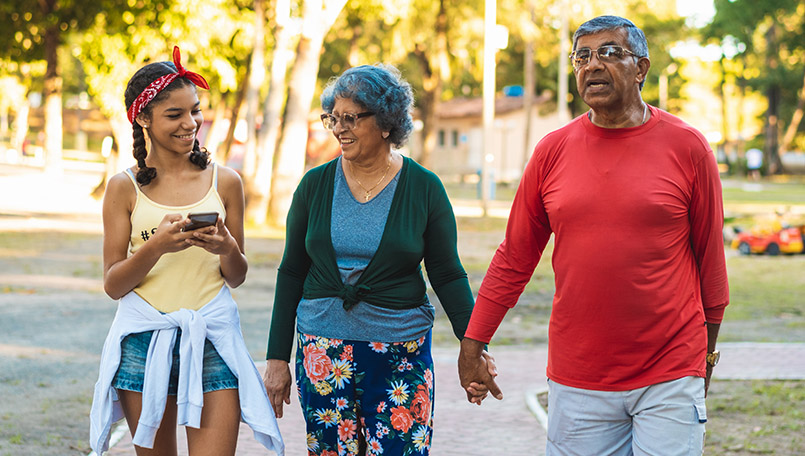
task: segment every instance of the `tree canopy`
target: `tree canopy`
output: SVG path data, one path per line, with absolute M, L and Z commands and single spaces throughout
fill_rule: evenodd
M 472 0 L 353 0 L 340 7 L 342 0 L 296 0 L 264 2 L 265 14 L 255 12 L 255 0 L 38 0 L 6 0 L 0 6 L 0 110 L 0 119 L 27 116 L 27 94 L 64 92 L 70 96 L 85 91 L 109 121 L 122 155 L 129 155 L 131 130 L 124 116 L 123 91 L 128 78 L 143 64 L 156 60 L 168 60 L 173 45 L 178 45 L 193 69 L 205 75 L 213 90 L 201 96 L 209 118 L 226 121 L 232 138 L 239 119 L 248 111 L 250 129 L 270 128 L 272 141 L 270 157 L 254 160 L 270 170 L 272 163 L 304 160 L 304 138 L 283 150 L 297 158 L 274 158 L 273 151 L 285 140 L 279 132 L 291 115 L 297 128 L 304 123 L 305 112 L 318 106 L 318 95 L 328 79 L 355 65 L 385 62 L 398 66 L 413 87 L 421 119 L 431 119 L 439 103 L 458 97 L 480 97 L 483 72 L 483 1 Z M 708 88 L 716 99 L 722 97 L 726 142 L 737 137 L 764 148 L 770 161 L 789 149 L 805 149 L 801 125 L 805 104 L 802 92 L 805 76 L 805 5 L 796 0 L 714 0 L 716 15 L 701 30 L 691 27 L 677 14 L 672 1 L 648 0 L 568 2 L 563 0 L 515 0 L 497 3 L 497 22 L 508 30 L 508 45 L 497 52 L 496 88 L 526 84 L 526 62 L 533 62 L 530 92 L 557 94 L 561 80 L 569 82 L 568 106 L 573 115 L 586 109 L 575 88 L 572 71 L 562 74 L 560 47 L 563 16 L 568 22 L 568 35 L 585 20 L 601 14 L 615 14 L 630 18 L 647 33 L 652 65 L 642 97 L 675 113 L 687 104 L 685 87 L 695 83 L 679 69 L 685 67 L 684 57 L 674 56 L 673 49 L 679 42 L 692 39 L 721 48 L 721 60 L 705 65 L 718 83 Z M 759 117 L 745 120 L 762 126 L 752 138 L 728 133 L 733 130 L 750 131 L 729 125 L 727 104 L 752 94 L 760 94 L 768 105 Z M 259 97 L 258 108 L 239 109 L 247 92 L 249 67 L 257 42 L 255 19 L 265 15 L 262 60 L 266 76 L 248 91 L 248 97 Z M 326 11 L 326 29 L 322 29 L 321 50 L 300 47 L 312 11 Z M 423 135 L 426 152 L 433 133 L 426 122 Z M 286 184 L 298 178 L 298 164 L 283 180 Z M 299 56 L 317 77 L 308 79 Z M 318 55 L 318 65 L 311 66 L 308 57 Z M 270 80 L 275 93 L 268 107 Z M 271 77 L 271 67 L 286 74 Z M 274 33 L 282 20 L 283 35 Z M 543 109 L 557 109 L 555 100 Z M 281 16 L 275 9 L 282 4 L 285 11 Z M 27 124 L 16 122 L 14 128 L 27 128 Z M 0 135 L 9 128 L 0 122 Z M 267 202 L 266 189 L 259 197 Z M 247 179 L 257 175 L 246 170 Z M 284 64 L 271 66 L 277 58 Z

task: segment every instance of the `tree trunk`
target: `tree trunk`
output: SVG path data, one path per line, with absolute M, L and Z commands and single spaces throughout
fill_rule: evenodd
M 60 43 L 60 33 L 59 24 L 53 24 L 45 30 L 44 42 L 46 62 L 47 67 L 44 80 L 45 134 L 45 168 L 50 171 L 60 171 L 62 167 L 63 132 L 62 117 L 62 79 L 59 74 L 58 65 L 58 47 Z M 48 0 L 45 4 L 46 13 L 52 13 L 54 8 L 55 0 Z
M 747 84 L 746 79 L 742 76 L 743 71 L 746 67 L 746 58 L 745 54 L 742 54 L 740 59 L 741 67 L 737 80 L 738 88 L 738 111 L 737 126 L 738 134 L 737 157 L 742 159 L 745 157 L 746 141 L 744 137 L 745 111 L 746 90 Z
M 764 153 L 767 165 L 767 173 L 770 175 L 779 174 L 783 171 L 779 153 L 779 105 L 780 91 L 779 84 L 775 82 L 767 89 L 768 106 L 766 116 Z M 767 44 L 767 66 L 772 73 L 778 70 L 777 41 L 776 25 L 772 24 L 766 34 Z
M 132 128 L 124 111 L 119 115 L 109 119 L 114 143 L 109 154 L 105 157 L 105 170 L 99 182 L 90 194 L 95 198 L 100 200 L 105 192 L 106 186 L 109 180 L 115 173 L 120 172 L 134 165 L 136 161 L 133 156 L 133 143 Z
M 778 153 L 779 149 L 779 124 L 778 120 L 779 102 L 779 87 L 775 84 L 767 90 L 768 106 L 766 118 L 765 133 L 764 153 L 767 165 L 767 174 L 772 175 L 782 173 L 782 164 Z
M 255 187 L 258 147 L 257 116 L 260 104 L 260 89 L 265 77 L 265 10 L 263 0 L 254 0 L 255 20 L 255 27 L 254 46 L 250 63 L 250 76 L 248 80 L 248 85 L 246 99 L 247 108 L 246 115 L 248 136 L 242 169 L 242 173 L 244 180 L 244 185 L 246 205 L 246 222 L 253 222 L 250 216 L 254 209 L 254 200 L 259 197 L 259 192 Z
M 796 109 L 788 126 L 782 141 L 781 148 L 783 153 L 784 153 L 790 150 L 794 139 L 799 128 L 799 126 L 803 117 L 803 112 L 805 109 L 805 77 L 804 79 L 802 88 L 799 95 Z
M 227 121 L 228 121 L 227 112 L 226 97 L 224 94 L 214 108 L 212 119 L 212 123 L 205 139 L 203 146 L 207 148 L 210 153 L 212 160 L 218 162 L 219 150 L 228 130 Z
M 117 153 L 112 153 L 106 160 L 111 161 L 110 168 L 117 170 L 119 172 L 134 165 L 136 161 L 133 156 L 133 131 L 132 126 L 127 117 L 124 110 L 120 114 L 109 120 L 112 128 L 114 139 L 117 146 Z
M 362 34 L 362 27 L 359 23 L 352 26 L 352 30 L 349 45 L 349 49 L 347 55 L 347 63 L 350 67 L 354 67 L 360 65 L 360 46 L 358 42 L 360 37 Z
M 439 96 L 441 91 L 436 88 L 428 90 L 424 90 L 424 94 L 420 101 L 420 110 L 423 124 L 422 129 L 422 141 L 421 154 L 418 161 L 423 167 L 430 168 L 430 163 L 433 152 L 436 146 L 436 131 L 434 127 L 436 124 L 436 97 Z
M 13 127 L 12 148 L 16 149 L 19 153 L 21 157 L 24 153 L 25 139 L 28 133 L 29 123 L 30 104 L 29 100 L 26 96 L 21 104 L 17 109 L 16 117 L 13 123 Z
M 726 69 L 724 63 L 726 58 L 722 52 L 719 62 L 720 77 L 719 84 L 719 94 L 721 106 L 721 129 L 722 139 L 717 147 L 718 151 L 717 158 L 724 160 L 729 168 L 731 165 L 727 148 L 728 143 L 729 145 L 729 128 L 727 110 L 726 79 Z
M 415 52 L 418 56 L 423 70 L 423 87 L 424 95 L 420 103 L 423 124 L 422 137 L 422 152 L 418 162 L 425 168 L 431 168 L 431 158 L 436 146 L 436 132 L 433 127 L 435 123 L 436 112 L 441 99 L 443 88 L 443 81 L 448 78 L 449 68 L 447 49 L 447 18 L 445 4 L 445 0 L 439 0 L 439 10 L 436 21 L 436 50 L 429 53 L 426 44 L 418 45 Z
M 100 181 L 96 186 L 91 193 L 91 196 L 96 199 L 100 199 L 103 198 L 109 180 L 117 171 L 116 167 L 118 162 L 119 153 L 112 137 L 107 136 L 103 139 L 102 146 L 102 154 L 105 158 L 105 162 L 104 173 Z
M 246 116 L 248 136 L 242 169 L 247 205 L 254 195 L 253 183 L 257 159 L 257 117 L 260 101 L 260 88 L 265 78 L 265 38 L 264 33 L 265 13 L 263 0 L 254 0 L 255 20 L 255 28 L 253 49 L 250 61 L 250 74 L 246 91 Z
M 9 105 L 4 103 L 0 108 L 0 137 L 6 137 L 9 133 L 9 112 L 10 108 Z
M 289 86 L 288 97 L 280 141 L 271 186 L 269 210 L 269 221 L 273 226 L 285 226 L 285 217 L 290 207 L 293 192 L 304 171 L 306 148 L 308 136 L 308 116 L 314 92 L 319 63 L 319 52 L 321 48 L 321 41 L 317 46 L 316 39 L 302 36 L 297 47 L 297 57 L 291 71 L 291 79 L 295 83 Z
M 315 91 L 324 36 L 330 28 L 347 0 L 330 0 L 324 8 L 321 0 L 305 0 L 303 7 L 303 19 L 302 32 L 297 48 L 296 59 L 291 70 L 290 80 L 294 82 L 289 87 L 283 126 L 271 186 L 271 193 L 269 209 L 269 223 L 282 228 L 285 224 L 285 219 L 291 203 L 293 193 L 304 172 L 306 148 L 308 136 L 308 117 L 313 96 Z
M 247 67 L 246 73 L 239 86 L 234 105 L 233 104 L 229 128 L 226 136 L 218 151 L 218 155 L 220 158 L 220 163 L 225 165 L 228 160 L 234 140 L 234 136 L 241 109 L 245 98 L 249 77 L 249 68 Z
M 286 81 L 287 69 L 291 55 L 290 48 L 291 36 L 288 27 L 290 20 L 290 0 L 278 0 L 275 5 L 275 11 L 276 23 L 274 27 L 275 45 L 272 55 L 269 88 L 263 114 L 263 123 L 258 135 L 258 152 L 254 186 L 255 193 L 254 197 L 247 206 L 247 218 L 257 225 L 265 224 L 270 200 L 274 159 L 282 121 L 281 117 L 287 85 Z

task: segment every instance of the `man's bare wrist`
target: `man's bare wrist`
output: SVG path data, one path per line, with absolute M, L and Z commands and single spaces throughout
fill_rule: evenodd
M 461 342 L 462 351 L 466 353 L 467 355 L 471 355 L 480 357 L 486 346 L 484 342 L 479 341 L 466 337 L 464 337 Z

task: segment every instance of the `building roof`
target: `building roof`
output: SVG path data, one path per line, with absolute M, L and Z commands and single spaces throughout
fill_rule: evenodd
M 440 103 L 437 107 L 436 112 L 436 116 L 443 119 L 452 118 L 459 118 L 482 117 L 483 99 L 479 97 L 475 98 L 463 98 L 459 97 L 446 101 Z M 495 100 L 495 114 L 502 114 L 523 109 L 524 103 L 524 96 L 498 96 Z M 541 95 L 534 98 L 534 104 L 539 105 L 549 100 L 553 96 L 550 92 L 546 92 Z

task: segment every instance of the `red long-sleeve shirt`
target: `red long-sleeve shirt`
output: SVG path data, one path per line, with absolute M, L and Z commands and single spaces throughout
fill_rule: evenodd
M 553 260 L 556 288 L 549 326 L 548 378 L 571 387 L 599 390 L 628 390 L 688 376 L 704 376 L 707 341 L 706 322 L 720 323 L 729 297 L 722 235 L 723 213 L 721 186 L 714 156 L 702 134 L 679 119 L 652 106 L 650 120 L 642 126 L 620 129 L 597 128 L 584 114 L 541 140 L 528 163 L 514 200 L 504 240 L 497 250 L 480 289 L 466 337 L 489 343 L 507 310 L 515 305 L 534 270 L 552 233 L 556 236 Z

